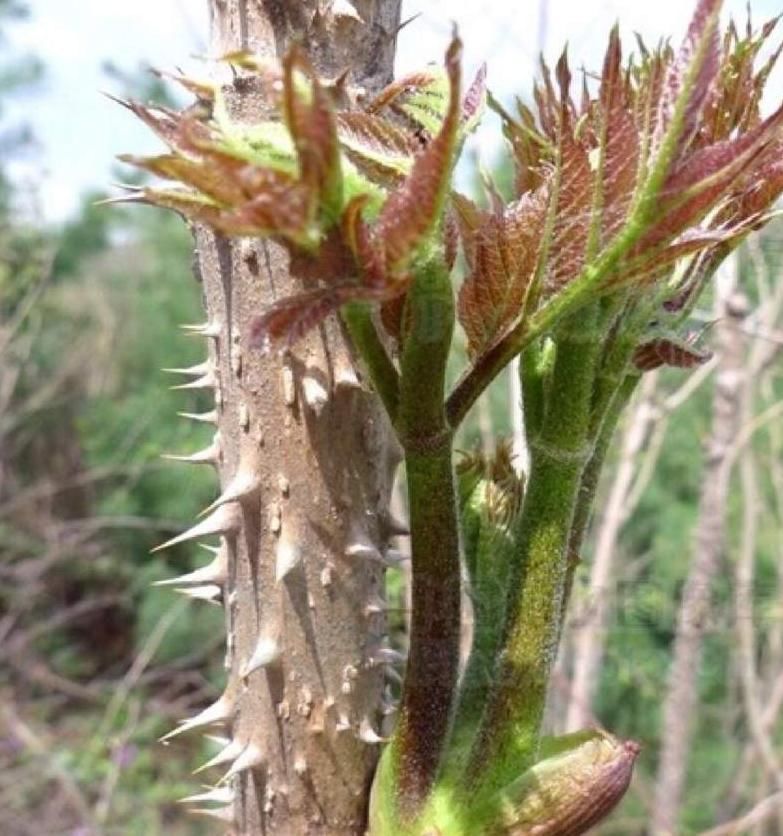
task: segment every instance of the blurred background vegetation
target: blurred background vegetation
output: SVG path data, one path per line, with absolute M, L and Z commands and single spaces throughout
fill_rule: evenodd
M 46 68 L 36 55 L 0 60 L 0 812 L 0 832 L 13 836 L 60 834 L 196 834 L 211 829 L 183 816 L 175 800 L 195 790 L 189 772 L 213 753 L 206 743 L 177 738 L 167 747 L 156 742 L 175 722 L 219 695 L 223 665 L 221 609 L 150 585 L 203 563 L 197 548 L 184 547 L 149 556 L 150 547 L 180 529 L 215 493 L 212 475 L 192 465 L 160 462 L 161 452 L 191 452 L 209 445 L 210 426 L 176 418 L 177 411 L 202 412 L 210 407 L 197 393 L 172 392 L 162 367 L 184 367 L 200 361 L 199 348 L 176 325 L 200 320 L 200 289 L 190 270 L 192 242 L 184 224 L 162 213 L 95 206 L 102 194 L 85 194 L 80 211 L 57 228 L 46 222 L 29 187 L 10 181 L 4 164 L 16 155 L 36 155 L 35 139 L 25 125 L 10 121 L 3 106 L 15 95 L 32 95 Z M 737 468 L 726 513 L 728 531 L 719 575 L 712 583 L 713 615 L 704 628 L 704 660 L 698 679 L 698 717 L 689 755 L 684 833 L 706 833 L 777 796 L 783 784 L 758 754 L 746 697 L 748 649 L 737 636 L 740 619 L 752 620 L 752 684 L 772 750 L 783 759 L 783 481 L 782 368 L 783 320 L 774 304 L 774 286 L 780 283 L 782 226 L 774 226 L 738 258 L 738 282 L 751 302 L 746 327 L 748 357 L 760 342 L 769 350 L 744 391 L 746 442 L 737 452 L 753 470 Z M 624 462 L 630 479 L 619 522 L 599 510 L 594 529 L 613 524 L 610 612 L 596 639 L 603 651 L 598 684 L 582 712 L 619 734 L 644 744 L 634 784 L 620 810 L 599 830 L 603 834 L 644 834 L 653 794 L 663 702 L 681 591 L 689 569 L 712 416 L 713 365 L 688 392 L 680 370 L 657 374 L 644 388 L 619 435 L 598 508 L 606 508 Z M 589 611 L 593 544 L 581 559 L 573 614 L 553 690 L 553 728 L 567 713 L 579 631 L 594 628 Z M 458 446 L 492 446 L 495 438 L 514 436 L 510 375 L 499 380 L 471 417 Z M 144 99 L 165 99 L 166 93 L 148 74 L 108 67 L 114 88 Z M 735 592 L 742 551 L 752 533 L 751 612 L 740 609 Z M 779 814 L 717 833 L 783 834 L 783 815 Z M 15 0 L 0 0 L 0 56 L 4 32 L 26 9 Z M 647 422 L 636 446 L 622 446 L 639 420 Z M 402 601 L 402 579 L 396 577 L 392 594 Z M 454 368 L 464 360 L 456 347 Z

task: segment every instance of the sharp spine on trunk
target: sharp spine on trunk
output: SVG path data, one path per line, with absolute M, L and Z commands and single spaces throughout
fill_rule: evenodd
M 228 696 L 224 693 L 215 702 L 208 706 L 192 718 L 181 721 L 177 728 L 160 738 L 160 742 L 165 742 L 182 733 L 195 729 L 228 721 L 233 717 L 235 704 L 234 696 Z
M 218 320 L 213 322 L 207 322 L 199 324 L 185 324 L 180 326 L 181 330 L 185 331 L 188 335 L 209 337 L 216 338 L 221 334 L 222 326 Z
M 328 392 L 321 382 L 311 375 L 307 373 L 302 379 L 302 390 L 305 403 L 318 415 L 321 411 L 328 400 Z
M 379 519 L 379 523 L 386 537 L 405 536 L 410 536 L 410 525 L 405 521 L 396 517 L 390 513 L 383 513 Z
M 212 767 L 221 765 L 235 760 L 239 757 L 248 744 L 237 739 L 229 740 L 216 755 L 201 766 L 194 770 L 193 774 L 197 774 Z
M 342 386 L 348 388 L 361 388 L 361 384 L 354 369 L 349 366 L 341 366 L 337 371 L 335 375 L 335 383 L 338 387 Z
M 388 647 L 381 647 L 374 650 L 368 658 L 367 662 L 370 667 L 375 667 L 383 665 L 396 666 L 401 666 L 405 664 L 407 660 L 406 656 L 398 651 Z
M 363 540 L 359 540 L 348 545 L 345 550 L 345 555 L 352 558 L 357 558 L 370 560 L 382 563 L 385 563 L 383 556 L 379 549 L 374 545 L 368 541 Z
M 274 664 L 280 659 L 282 651 L 279 642 L 275 639 L 267 637 L 261 637 L 256 646 L 251 657 L 242 667 L 240 671 L 240 675 L 243 679 L 248 677 L 252 673 L 257 670 Z
M 387 608 L 385 600 L 375 592 L 368 600 L 363 610 L 365 616 L 368 617 L 385 612 Z
M 206 463 L 209 464 L 215 464 L 219 463 L 221 455 L 221 446 L 219 433 L 216 433 L 211 443 L 208 447 L 189 455 L 166 454 L 162 454 L 162 458 L 167 460 L 198 464 Z
M 261 478 L 259 468 L 252 466 L 245 466 L 240 463 L 239 469 L 218 498 L 199 515 L 203 516 L 210 513 L 219 507 L 233 501 L 240 501 L 257 493 L 261 486 Z
M 221 779 L 221 783 L 229 780 L 234 776 L 246 770 L 258 768 L 265 764 L 266 759 L 264 754 L 257 744 L 251 742 L 234 761 L 228 771 Z
M 227 535 L 235 533 L 241 525 L 241 512 L 239 506 L 235 503 L 221 506 L 196 525 L 179 535 L 152 549 L 151 553 L 155 553 L 177 544 L 201 537 L 216 534 Z
M 219 605 L 222 603 L 222 587 L 215 584 L 205 584 L 207 585 L 192 586 L 177 588 L 174 589 L 175 592 L 185 595 L 194 599 L 200 600 Z
M 275 571 L 275 577 L 276 583 L 280 583 L 296 568 L 302 563 L 302 554 L 298 545 L 286 537 L 282 537 L 279 541 L 276 548 Z
M 203 423 L 209 423 L 217 425 L 218 417 L 216 409 L 203 413 L 198 413 L 178 412 L 177 416 Z
M 215 388 L 217 380 L 214 369 L 210 368 L 204 375 L 186 383 L 170 387 L 171 391 L 190 390 L 210 388 Z
M 338 715 L 338 719 L 335 725 L 335 732 L 340 733 L 351 730 L 351 724 L 347 714 L 341 713 Z
M 293 407 L 296 402 L 296 392 L 293 371 L 289 365 L 283 365 L 281 369 L 281 382 L 283 393 L 283 399 L 286 406 Z
M 215 558 L 205 566 L 183 575 L 154 582 L 152 586 L 177 586 L 215 584 L 220 586 L 224 585 L 227 579 L 228 566 L 227 553 L 225 547 L 217 550 Z
M 222 804 L 232 804 L 235 798 L 235 793 L 233 789 L 229 787 L 215 787 L 209 789 L 205 792 L 186 797 L 179 800 L 179 803 L 189 803 L 212 802 Z
M 201 363 L 189 367 L 181 368 L 164 368 L 160 370 L 166 373 L 188 376 L 197 377 L 205 375 L 212 371 L 213 366 L 210 360 L 206 360 Z
M 373 745 L 381 743 L 386 740 L 376 732 L 368 717 L 366 717 L 361 720 L 357 736 L 360 740 L 368 744 Z
M 336 17 L 348 18 L 359 23 L 365 23 L 354 6 L 349 0 L 333 0 L 330 12 Z

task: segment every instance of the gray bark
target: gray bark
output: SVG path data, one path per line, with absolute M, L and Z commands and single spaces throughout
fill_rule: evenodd
M 376 738 L 385 672 L 372 656 L 385 637 L 385 613 L 378 611 L 384 585 L 381 557 L 391 536 L 388 507 L 394 469 L 400 456 L 377 398 L 362 381 L 340 325 L 334 318 L 282 358 L 247 349 L 246 337 L 251 320 L 272 302 L 302 288 L 300 279 L 290 274 L 287 252 L 269 241 L 224 239 L 200 227 L 195 230 L 197 269 L 202 278 L 208 325 L 205 335 L 216 382 L 216 464 L 225 501 L 215 512 L 228 573 L 223 591 L 228 634 L 226 691 L 208 717 L 221 722 L 234 745 L 233 776 L 228 783 L 230 803 L 218 813 L 239 834 L 347 834 L 364 832 L 368 789 L 379 753 Z M 280 57 L 294 38 L 303 43 L 321 76 L 332 78 L 349 69 L 351 82 L 373 91 L 390 81 L 399 13 L 397 0 L 356 0 L 355 4 L 283 0 L 210 0 L 213 56 L 242 48 Z M 240 77 L 223 88 L 234 120 L 253 122 L 265 111 L 264 89 Z

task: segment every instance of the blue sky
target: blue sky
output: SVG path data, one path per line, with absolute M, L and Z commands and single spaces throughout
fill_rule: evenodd
M 40 188 L 42 212 L 49 220 L 62 220 L 77 207 L 80 194 L 91 187 L 108 184 L 113 157 L 122 151 L 147 152 L 157 149 L 154 140 L 128 114 L 98 93 L 113 86 L 100 69 L 106 58 L 128 70 L 144 63 L 164 68 L 198 68 L 193 56 L 207 53 L 207 17 L 205 0 L 30 0 L 31 20 L 15 26 L 9 33 L 12 47 L 38 54 L 47 66 L 47 78 L 36 94 L 13 103 L 8 115 L 31 123 L 42 146 L 43 160 L 14 164 L 15 175 L 36 181 Z M 422 14 L 399 35 L 397 71 L 403 73 L 441 56 L 454 20 L 458 23 L 465 45 L 468 73 L 487 59 L 490 85 L 501 97 L 526 92 L 541 37 L 549 57 L 553 59 L 567 40 L 573 65 L 599 68 L 607 31 L 619 18 L 625 38 L 637 30 L 650 40 L 669 33 L 680 39 L 693 5 L 687 0 L 579 0 L 536 0 L 514 3 L 509 0 L 485 0 L 481 3 L 450 0 L 411 0 L 403 4 L 403 15 Z M 757 0 L 752 4 L 757 23 L 783 10 L 783 0 Z M 745 0 L 725 0 L 725 11 L 744 21 Z M 773 88 L 778 97 L 783 90 L 780 70 Z

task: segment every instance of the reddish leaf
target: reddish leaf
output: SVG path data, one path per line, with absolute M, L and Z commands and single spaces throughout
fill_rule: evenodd
M 602 181 L 602 199 L 601 214 L 602 230 L 601 243 L 606 243 L 616 234 L 625 222 L 631 203 L 637 179 L 640 153 L 639 138 L 630 108 L 629 93 L 621 65 L 621 50 L 618 27 L 613 27 L 604 63 L 600 92 L 600 130 L 604 151 L 602 170 L 599 174 Z
M 392 106 L 397 100 L 409 94 L 413 91 L 424 90 L 436 81 L 436 75 L 430 72 L 420 71 L 395 80 L 385 87 L 367 106 L 367 113 L 377 113 Z
M 308 187 L 287 177 L 279 172 L 257 169 L 254 185 L 254 197 L 237 208 L 222 214 L 218 227 L 227 235 L 275 235 L 284 237 L 306 248 L 313 247 L 317 233 L 310 230 L 312 194 Z M 267 182 L 261 186 L 262 173 Z
M 542 227 L 546 211 L 546 202 L 540 194 L 525 195 L 501 213 L 491 212 L 482 213 L 479 223 L 468 233 L 469 245 L 466 249 L 471 270 L 460 290 L 457 309 L 459 320 L 468 336 L 468 353 L 474 357 L 486 350 L 523 314 L 526 296 L 534 273 L 538 257 Z M 463 217 L 467 205 L 463 198 Z
M 280 300 L 272 305 L 269 309 L 252 321 L 249 333 L 250 346 L 266 351 L 273 345 L 278 345 L 283 350 L 289 349 L 295 342 L 321 323 L 344 304 L 354 301 L 382 301 L 384 294 L 373 289 L 354 284 L 344 284 L 321 288 L 317 288 Z
M 244 203 L 248 196 L 234 178 L 225 176 L 225 172 L 216 167 L 191 158 L 173 154 L 151 157 L 137 157 L 130 155 L 120 155 L 120 160 L 166 179 L 177 181 L 190 186 L 223 205 L 234 205 Z
M 545 279 L 545 289 L 547 293 L 556 292 L 578 275 L 585 263 L 590 226 L 593 195 L 593 181 L 588 155 L 584 148 L 574 140 L 571 132 L 567 130 L 561 134 L 559 152 L 559 169 L 551 187 L 551 200 L 555 201 L 553 230 L 548 247 L 548 261 Z
M 683 121 L 678 140 L 679 154 L 686 148 L 697 132 L 699 125 L 699 118 L 708 99 L 720 65 L 720 43 L 718 29 L 719 15 L 723 0 L 699 0 L 684 41 L 675 60 L 669 68 L 664 84 L 657 114 L 653 143 L 653 153 L 657 151 L 672 122 L 675 110 L 682 96 L 686 96 Z
M 737 139 L 720 142 L 691 154 L 669 175 L 660 195 L 660 221 L 637 245 L 636 252 L 652 247 L 657 247 L 663 242 L 671 239 L 687 228 L 699 222 L 721 197 L 729 194 L 733 184 L 750 171 L 754 163 L 771 143 L 783 125 L 783 106 L 777 112 L 751 131 L 741 135 Z
M 293 46 L 284 58 L 284 105 L 286 121 L 298 155 L 300 179 L 318 195 L 320 208 L 326 212 L 328 217 L 336 218 L 342 206 L 342 176 L 340 164 L 340 154 L 334 116 L 329 98 L 320 84 L 307 56 L 300 46 Z M 306 93 L 297 87 L 304 83 L 308 88 Z
M 387 334 L 399 342 L 402 337 L 402 330 L 403 318 L 405 307 L 406 293 L 383 303 L 380 308 L 380 312 L 381 322 Z
M 344 241 L 354 255 L 357 264 L 361 270 L 361 280 L 365 285 L 379 288 L 384 286 L 389 280 L 383 264 L 382 253 L 375 247 L 368 227 L 362 217 L 362 211 L 368 200 L 367 195 L 360 195 L 350 201 L 343 212 L 341 228 Z
M 396 186 L 402 181 L 412 165 L 412 158 L 420 146 L 418 142 L 389 121 L 368 113 L 353 111 L 339 114 L 337 118 L 338 134 L 344 153 L 360 172 L 371 180 L 385 186 Z
M 112 199 L 111 203 L 144 203 L 173 211 L 189 220 L 204 223 L 210 226 L 215 226 L 219 221 L 222 210 L 220 206 L 208 198 L 193 192 L 179 189 L 141 188 L 137 190 L 131 190 L 125 195 Z
M 446 68 L 450 84 L 449 106 L 439 132 L 417 158 L 410 174 L 403 183 L 387 200 L 373 229 L 373 238 L 378 248 L 383 251 L 386 270 L 392 274 L 403 270 L 418 246 L 438 221 L 450 178 L 459 123 L 461 42 L 455 36 L 446 54 Z
M 487 65 L 484 62 L 480 67 L 473 81 L 468 89 L 462 102 L 461 115 L 461 123 L 463 126 L 471 124 L 480 114 L 485 105 L 487 93 L 486 84 Z
M 693 344 L 698 335 L 692 335 L 684 341 L 676 338 L 656 338 L 640 346 L 635 350 L 632 362 L 637 369 L 643 372 L 650 371 L 665 365 L 680 368 L 692 368 L 705 363 L 713 356 L 711 351 L 696 348 Z

